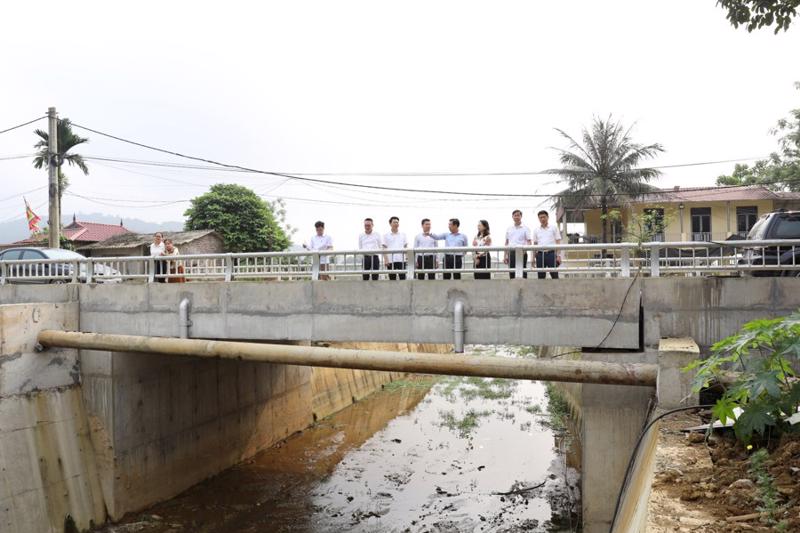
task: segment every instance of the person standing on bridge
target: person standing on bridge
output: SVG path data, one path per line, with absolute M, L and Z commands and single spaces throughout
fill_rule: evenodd
M 437 240 L 445 240 L 447 248 L 456 247 L 468 247 L 468 237 L 459 231 L 460 223 L 459 219 L 452 217 L 449 221 L 449 233 L 439 234 L 434 234 L 431 236 Z M 461 269 L 463 265 L 464 252 L 444 254 L 445 269 Z M 461 274 L 457 272 L 453 272 L 452 279 L 461 280 Z M 447 280 L 451 279 L 451 273 L 446 271 L 443 275 L 443 279 Z
M 561 234 L 557 227 L 549 225 L 549 215 L 547 211 L 542 210 L 537 213 L 541 225 L 534 230 L 534 245 L 544 246 L 561 244 Z M 536 252 L 536 269 L 547 268 L 555 269 L 561 263 L 561 259 L 557 254 L 555 250 L 541 250 Z M 558 279 L 558 273 L 554 269 L 550 273 L 552 279 Z M 545 279 L 547 272 L 538 272 L 538 279 Z
M 399 217 L 393 216 L 389 218 L 390 232 L 386 233 L 383 238 L 383 248 L 393 250 L 405 249 L 407 246 L 407 241 L 405 233 L 399 232 Z M 384 256 L 384 261 L 387 269 L 403 271 L 407 268 L 405 253 L 392 253 Z M 404 271 L 398 274 L 389 274 L 389 280 L 395 280 L 399 277 L 400 280 L 406 280 L 406 275 Z
M 359 236 L 359 249 L 367 251 L 376 251 L 381 250 L 383 243 L 380 234 L 373 231 L 374 221 L 370 218 L 364 219 L 364 233 Z M 367 254 L 363 255 L 363 270 L 380 270 L 380 260 L 379 256 L 376 252 L 375 254 Z M 362 280 L 379 280 L 379 274 L 362 274 Z
M 431 220 L 425 217 L 421 222 L 422 232 L 415 237 L 414 244 L 414 248 L 436 248 L 438 244 L 437 241 L 430 232 L 431 226 Z M 429 254 L 424 254 L 416 253 L 416 269 L 433 270 L 438 266 L 435 253 Z M 427 279 L 434 280 L 436 275 L 435 272 L 427 272 Z M 425 273 L 417 273 L 417 280 L 425 280 Z
M 487 269 L 487 272 L 474 272 L 474 279 L 491 279 L 491 273 L 488 271 L 491 267 L 491 257 L 489 251 L 483 252 L 476 251 L 474 254 L 474 260 L 475 268 L 482 269 Z M 476 247 L 487 247 L 492 245 L 489 223 L 485 220 L 480 220 L 477 227 L 478 233 L 473 241 L 472 245 Z
M 517 209 L 512 212 L 512 219 L 514 223 L 506 232 L 506 236 L 505 245 L 514 247 L 530 245 L 532 241 L 530 229 L 526 226 L 522 225 L 522 214 L 521 210 Z M 510 273 L 510 279 L 515 279 L 516 255 L 515 250 L 505 252 L 504 261 L 512 269 Z M 525 270 L 527 266 L 527 252 L 523 251 L 522 258 L 523 278 L 527 278 L 527 273 Z
M 303 244 L 304 248 L 314 251 L 327 250 L 333 250 L 332 238 L 329 236 L 324 234 L 325 230 L 325 224 L 321 221 L 317 221 L 315 224 L 315 228 L 316 234 L 310 238 L 309 245 Z M 328 271 L 329 256 L 324 255 L 320 255 L 319 260 L 320 280 L 329 280 L 329 275 L 321 273 Z
M 150 256 L 157 257 L 164 255 L 165 246 L 162 233 L 160 232 L 156 232 L 153 237 L 153 242 L 151 243 L 149 248 Z M 156 282 L 163 283 L 167 280 L 162 276 L 164 269 L 164 262 L 156 260 L 154 263 L 154 273 Z

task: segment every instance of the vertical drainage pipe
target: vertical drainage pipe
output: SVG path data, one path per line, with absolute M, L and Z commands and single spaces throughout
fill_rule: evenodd
M 464 353 L 464 334 L 465 330 L 464 323 L 464 305 L 462 301 L 457 300 L 454 302 L 453 315 L 454 347 L 455 353 Z
M 183 298 L 179 305 L 179 326 L 180 338 L 184 339 L 188 339 L 190 330 L 192 323 L 189 317 L 191 302 L 188 298 Z

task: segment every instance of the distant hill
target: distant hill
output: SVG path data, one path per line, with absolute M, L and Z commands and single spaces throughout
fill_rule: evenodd
M 151 233 L 159 230 L 166 231 L 179 231 L 183 229 L 183 222 L 177 221 L 170 221 L 161 223 L 153 222 L 132 218 L 122 218 L 123 225 L 130 230 L 139 233 Z M 29 236 L 26 219 L 20 219 L 0 224 L 0 243 L 9 243 L 24 239 Z M 76 213 L 77 220 L 83 221 L 112 224 L 120 224 L 120 216 L 109 215 L 98 213 Z M 72 222 L 72 215 L 62 217 L 63 224 L 66 225 Z

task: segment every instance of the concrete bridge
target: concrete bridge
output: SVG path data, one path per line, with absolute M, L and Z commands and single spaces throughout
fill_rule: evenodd
M 170 497 L 339 408 L 391 378 L 382 374 L 241 361 L 60 348 L 36 353 L 37 333 L 47 329 L 151 336 L 178 337 L 182 331 L 180 302 L 189 301 L 190 337 L 291 343 L 380 341 L 398 343 L 454 343 L 456 308 L 463 308 L 465 342 L 565 347 L 562 352 L 583 348 L 582 360 L 660 364 L 659 379 L 673 379 L 672 396 L 661 401 L 676 403 L 684 396 L 678 368 L 705 348 L 754 318 L 786 314 L 800 307 L 800 278 L 627 277 L 623 278 L 542 280 L 376 281 L 347 280 L 325 281 L 146 283 L 35 285 L 0 285 L 0 448 L 5 466 L 0 491 L 0 530 L 61 532 L 66 514 L 84 527 Z M 586 384 L 571 388 L 571 395 L 582 407 L 584 514 L 587 531 L 606 531 L 612 510 L 605 496 L 615 491 L 654 394 L 653 387 Z M 696 338 L 698 347 L 659 348 L 663 336 Z
M 454 343 L 454 310 L 458 301 L 464 308 L 465 343 L 564 346 L 634 350 L 656 347 L 662 337 L 691 337 L 702 349 L 737 331 L 742 324 L 756 318 L 786 314 L 800 308 L 800 278 L 662 277 L 658 278 L 534 280 L 364 282 L 352 280 L 332 282 L 297 281 L 279 282 L 197 282 L 177 284 L 127 284 L 0 285 L 0 303 L 49 303 L 77 305 L 80 330 L 87 332 L 180 337 L 179 304 L 186 298 L 190 304 L 191 336 L 198 338 L 324 342 L 389 342 Z

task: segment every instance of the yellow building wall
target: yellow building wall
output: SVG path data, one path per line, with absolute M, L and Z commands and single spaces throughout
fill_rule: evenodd
M 623 228 L 628 228 L 631 212 L 635 217 L 641 215 L 645 209 L 654 208 L 664 209 L 665 223 L 665 241 L 692 241 L 691 220 L 691 209 L 701 207 L 711 207 L 711 234 L 712 240 L 724 240 L 737 232 L 737 226 L 736 207 L 742 207 L 753 206 L 757 207 L 759 217 L 764 214 L 774 210 L 773 200 L 740 200 L 742 201 L 694 202 L 683 202 L 684 209 L 679 209 L 676 203 L 648 203 L 636 204 L 629 208 L 620 208 Z M 601 214 L 599 208 L 584 212 L 585 230 L 586 235 L 600 236 L 602 232 Z M 636 228 L 631 228 L 631 232 L 636 232 Z M 626 240 L 636 240 L 632 236 Z M 609 228 L 609 241 L 611 232 Z

